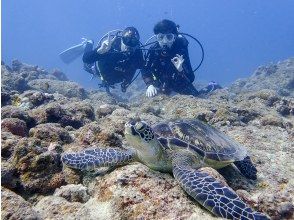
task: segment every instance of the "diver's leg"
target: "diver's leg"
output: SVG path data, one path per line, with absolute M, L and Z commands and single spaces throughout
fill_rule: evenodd
M 249 156 L 247 156 L 241 161 L 235 161 L 234 163 L 236 166 L 245 177 L 251 179 L 256 180 L 257 178 L 257 170 L 253 164 Z
M 90 149 L 83 151 L 75 153 L 66 153 L 61 157 L 63 164 L 72 168 L 83 170 L 93 170 L 96 168 L 102 167 L 117 166 L 127 164 L 133 161 L 135 156 L 134 152 L 130 150 L 108 149 L 101 149 L 98 148 L 94 149 Z

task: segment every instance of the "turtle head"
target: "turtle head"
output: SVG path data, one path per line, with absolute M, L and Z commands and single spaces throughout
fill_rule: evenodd
M 159 148 L 157 147 L 159 146 L 153 130 L 146 122 L 139 120 L 131 120 L 125 124 L 125 135 L 126 139 L 130 145 L 143 155 L 145 155 L 149 157 L 156 156 L 158 153 Z
M 125 134 L 128 141 L 130 140 L 132 144 L 136 139 L 136 142 L 142 142 L 147 144 L 153 140 L 155 136 L 154 137 L 154 133 L 152 129 L 146 122 L 139 120 L 138 121 L 134 120 L 131 120 L 125 124 Z M 131 137 L 131 141 L 130 139 Z
M 131 120 L 125 124 L 125 137 L 128 142 L 136 151 L 137 159 L 144 164 L 150 168 L 155 170 L 164 171 L 171 168 L 167 167 L 165 154 L 161 145 L 157 138 L 157 136 L 152 128 L 145 122 L 138 119 L 136 120 Z

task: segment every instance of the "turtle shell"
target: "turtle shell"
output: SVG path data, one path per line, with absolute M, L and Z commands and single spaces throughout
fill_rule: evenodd
M 247 152 L 246 148 L 242 146 L 218 130 L 209 125 L 202 122 L 196 119 L 188 120 L 182 119 L 180 120 L 173 120 L 158 124 L 153 127 L 153 129 L 158 139 L 162 146 L 173 150 L 182 149 L 186 149 L 193 153 L 196 153 L 203 157 L 216 161 L 236 161 L 243 160 L 247 156 Z

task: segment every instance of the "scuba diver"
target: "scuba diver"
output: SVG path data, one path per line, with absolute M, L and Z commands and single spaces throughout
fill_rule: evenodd
M 165 94 L 169 94 L 173 91 L 181 94 L 197 96 L 198 92 L 192 84 L 195 78 L 191 65 L 188 52 L 188 40 L 183 36 L 178 34 L 178 29 L 176 24 L 172 21 L 166 19 L 159 22 L 155 25 L 153 30 L 156 37 L 157 42 L 149 48 L 144 68 L 142 71 L 142 78 L 147 86 L 146 97 L 154 97 L 159 91 Z
M 165 19 L 156 24 L 153 30 L 156 38 L 156 42 L 149 49 L 147 53 L 145 65 L 142 71 L 142 77 L 147 87 L 146 94 L 147 97 L 153 97 L 159 92 L 169 95 L 173 91 L 180 94 L 197 96 L 201 94 L 205 94 L 219 88 L 217 84 L 213 86 L 209 86 L 199 91 L 194 87 L 193 82 L 195 78 L 194 71 L 199 68 L 203 60 L 203 55 L 201 61 L 197 68 L 193 71 L 190 61 L 188 50 L 188 41 L 184 35 L 191 37 L 198 42 L 202 50 L 202 56 L 204 53 L 202 46 L 199 41 L 192 36 L 184 33 L 179 33 L 177 25 L 172 21 Z
M 107 38 L 102 41 L 97 47 L 93 49 L 93 41 L 86 39 L 80 44 L 71 48 L 73 52 L 76 47 L 82 48 L 83 54 L 84 69 L 94 76 L 99 76 L 102 82 L 101 86 L 106 88 L 106 91 L 110 93 L 109 87 L 113 87 L 116 83 L 121 83 L 121 91 L 126 92 L 127 87 L 130 85 L 137 69 L 141 69 L 143 67 L 144 63 L 142 50 L 140 50 L 140 38 L 138 30 L 133 27 L 126 27 L 123 31 L 119 31 L 114 36 L 108 33 Z M 59 55 L 64 62 L 69 61 L 71 62 L 71 58 L 67 52 L 69 49 Z

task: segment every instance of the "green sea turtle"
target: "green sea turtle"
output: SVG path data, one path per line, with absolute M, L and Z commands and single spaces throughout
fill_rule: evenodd
M 128 150 L 106 149 L 91 149 L 75 153 L 65 153 L 62 157 L 62 162 L 66 165 L 72 168 L 84 170 L 93 170 L 99 167 L 122 165 L 135 161 L 139 161 L 154 170 L 172 173 L 175 178 L 186 192 L 207 209 L 217 216 L 230 219 L 269 219 L 266 215 L 252 210 L 249 206 L 244 203 L 233 190 L 225 186 L 207 173 L 197 170 L 202 167 L 211 167 L 217 169 L 227 166 L 233 162 L 243 175 L 251 179 L 256 179 L 256 169 L 252 163 L 245 148 L 232 140 L 216 129 L 195 119 L 191 120 L 173 120 L 150 127 L 146 122 L 137 120 L 132 120 L 125 125 L 125 137 L 128 142 L 133 148 Z

